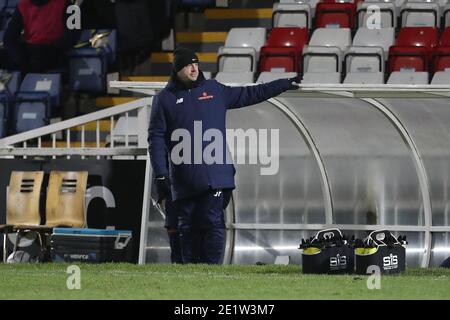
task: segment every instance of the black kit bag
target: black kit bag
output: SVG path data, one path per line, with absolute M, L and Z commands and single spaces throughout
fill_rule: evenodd
M 354 268 L 354 250 L 351 244 L 341 232 L 339 229 L 327 229 L 317 232 L 315 236 L 307 240 L 303 239 L 299 249 L 303 249 L 302 256 L 302 272 L 306 274 L 339 274 L 352 273 Z
M 380 272 L 384 274 L 393 274 L 403 272 L 406 267 L 406 253 L 405 246 L 407 243 L 406 236 L 399 236 L 397 239 L 389 230 L 377 230 L 370 233 L 368 237 L 364 239 L 357 239 L 355 242 L 355 253 L 356 273 L 361 274 L 367 274 L 367 270 L 369 266 L 376 266 L 380 268 Z

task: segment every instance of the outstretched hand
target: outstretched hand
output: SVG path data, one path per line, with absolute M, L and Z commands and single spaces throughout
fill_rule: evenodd
M 289 78 L 289 80 L 291 84 L 290 90 L 298 89 L 299 86 L 301 82 L 301 76 L 299 75 L 296 76 L 292 78 Z

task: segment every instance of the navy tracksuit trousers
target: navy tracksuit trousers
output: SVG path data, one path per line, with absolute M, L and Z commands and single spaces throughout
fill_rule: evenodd
M 165 203 L 165 211 L 166 217 L 165 226 L 167 230 L 168 234 L 170 247 L 171 251 L 171 263 L 183 263 L 181 251 L 181 246 L 180 237 L 178 229 L 178 214 L 177 207 L 175 202 L 168 198 Z
M 205 192 L 197 196 L 176 201 L 179 217 L 179 227 L 178 229 L 180 234 L 183 263 L 195 263 L 220 264 L 223 258 L 224 247 L 225 243 L 225 231 L 224 210 L 228 204 L 231 196 L 231 190 L 214 190 L 210 189 Z

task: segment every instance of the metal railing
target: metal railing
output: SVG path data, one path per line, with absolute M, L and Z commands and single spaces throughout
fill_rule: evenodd
M 82 157 L 119 156 L 131 156 L 135 157 L 146 156 L 147 150 L 147 131 L 152 98 L 144 98 L 64 121 L 15 135 L 0 139 L 0 157 L 55 156 L 71 156 L 78 155 Z M 109 144 L 101 140 L 101 133 L 105 134 L 105 130 L 101 130 L 101 123 L 106 120 L 109 125 Z M 86 131 L 87 126 L 95 128 L 95 142 L 86 142 Z M 119 135 L 114 126 L 119 117 L 124 117 L 124 129 Z M 73 131 L 81 132 L 79 139 L 74 139 Z M 131 117 L 130 113 L 137 113 L 137 117 Z

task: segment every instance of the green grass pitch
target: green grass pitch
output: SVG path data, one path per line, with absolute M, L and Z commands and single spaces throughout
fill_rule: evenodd
M 187 300 L 262 300 L 341 299 L 450 299 L 450 269 L 409 269 L 400 275 L 381 276 L 380 289 L 369 290 L 367 286 L 369 276 L 351 275 L 303 275 L 300 271 L 300 267 L 295 265 L 284 266 L 274 265 L 253 266 L 235 265 L 220 266 L 151 264 L 143 266 L 128 264 L 77 264 L 80 268 L 80 289 L 69 290 L 67 286 L 68 278 L 73 275 L 67 273 L 68 264 L 20 264 L 10 265 L 0 264 L 0 299 L 130 299 Z

